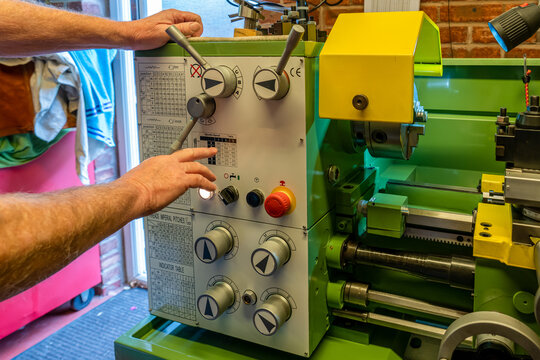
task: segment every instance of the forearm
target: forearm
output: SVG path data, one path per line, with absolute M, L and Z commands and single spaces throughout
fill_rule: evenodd
M 8 0 L 0 0 L 0 56 L 26 56 L 70 50 L 97 48 L 125 48 L 131 45 L 130 35 L 125 23 L 97 17 L 83 15 L 20 1 Z
M 142 214 L 142 204 L 138 203 L 137 188 L 124 181 L 117 181 L 109 184 L 75 188 L 44 194 L 8 194 L 0 196 L 0 284 L 0 301 L 26 289 L 53 274 L 68 264 L 85 251 L 135 218 Z

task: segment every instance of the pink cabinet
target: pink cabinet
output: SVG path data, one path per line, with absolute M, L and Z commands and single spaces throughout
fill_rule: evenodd
M 86 252 L 70 264 L 52 276 L 24 292 L 17 295 L 0 303 L 0 339 L 89 289 L 101 282 L 99 247 L 95 246 Z M 81 185 L 76 173 L 74 148 L 75 140 L 75 132 L 71 132 L 36 160 L 24 165 L 0 170 L 0 193 L 17 192 L 30 192 L 34 193 L 57 190 Z M 90 176 L 93 181 L 93 169 L 89 169 Z

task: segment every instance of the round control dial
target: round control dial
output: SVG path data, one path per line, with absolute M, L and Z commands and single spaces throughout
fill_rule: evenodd
M 212 263 L 223 256 L 233 248 L 233 237 L 229 231 L 223 227 L 219 226 L 216 227 L 197 239 L 194 246 L 196 255 L 200 260 L 206 263 Z
M 231 185 L 226 187 L 218 193 L 218 197 L 221 199 L 225 206 L 233 203 L 237 201 L 239 198 L 239 193 L 236 187 Z
M 199 296 L 197 303 L 198 310 L 203 317 L 208 320 L 215 320 L 225 311 L 234 304 L 235 300 L 234 291 L 230 285 L 224 282 L 218 282 L 208 289 L 203 295 Z
M 236 76 L 232 70 L 226 66 L 222 65 L 210 68 L 204 72 L 201 78 L 201 85 L 205 93 L 210 96 L 213 97 L 223 98 L 232 95 L 236 89 L 237 84 L 237 80 Z
M 265 100 L 275 100 L 282 99 L 288 93 L 290 85 L 288 76 L 285 71 L 280 74 L 276 73 L 276 67 L 272 67 L 270 68 L 264 68 L 257 71 L 254 76 L 253 83 L 253 89 L 258 97 Z
M 287 242 L 279 237 L 275 236 L 270 238 L 252 253 L 251 262 L 254 269 L 257 273 L 264 276 L 268 276 L 272 275 L 290 259 L 291 254 L 291 250 Z
M 277 294 L 273 294 L 262 304 L 260 308 L 255 311 L 253 317 L 253 322 L 257 330 L 262 334 L 267 336 L 274 335 L 281 326 L 290 318 L 292 310 L 288 301 L 282 296 Z
M 258 207 L 264 203 L 265 199 L 264 195 L 261 190 L 257 189 L 255 189 L 251 191 L 246 195 L 246 202 L 252 207 Z

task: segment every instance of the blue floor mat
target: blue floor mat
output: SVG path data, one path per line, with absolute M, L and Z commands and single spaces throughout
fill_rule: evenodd
M 147 291 L 142 289 L 131 289 L 122 292 L 93 309 L 40 342 L 13 359 L 20 360 L 65 360 L 77 359 L 81 360 L 92 359 L 107 360 L 114 359 L 114 341 L 148 315 L 148 304 Z

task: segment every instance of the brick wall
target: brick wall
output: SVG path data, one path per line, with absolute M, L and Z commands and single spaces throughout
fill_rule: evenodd
M 525 43 L 506 54 L 499 46 L 488 29 L 487 22 L 507 10 L 525 2 L 525 0 L 518 1 L 496 0 L 491 1 L 465 0 L 421 0 L 421 9 L 439 26 L 441 34 L 442 51 L 444 57 L 473 57 L 477 58 L 522 57 L 525 52 L 528 57 L 540 57 L 540 36 L 535 35 Z M 329 31 L 340 13 L 351 12 L 363 12 L 364 0 L 344 0 L 340 5 L 333 7 L 323 6 L 311 14 L 315 17 L 321 29 Z M 320 0 L 307 0 L 311 5 L 318 4 Z M 292 1 L 276 1 L 282 4 L 292 4 Z M 335 0 L 329 0 L 332 4 Z M 275 15 L 269 17 L 274 19 Z
M 125 280 L 123 253 L 123 238 L 122 231 L 119 231 L 100 242 L 100 250 L 101 268 L 102 282 L 97 289 L 97 293 L 106 295 L 119 289 L 124 286 Z M 95 160 L 95 175 L 96 183 L 100 184 L 109 182 L 118 178 L 117 148 L 107 148 L 104 153 Z

